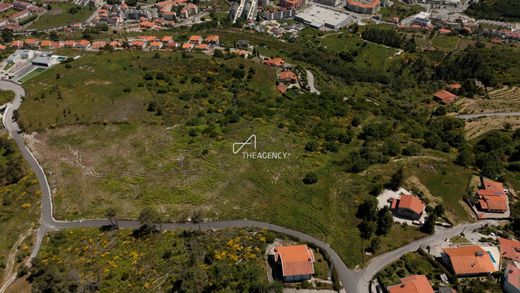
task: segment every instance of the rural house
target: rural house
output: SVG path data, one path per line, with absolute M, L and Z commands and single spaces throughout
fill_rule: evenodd
M 425 204 L 421 199 L 414 195 L 401 194 L 400 199 L 393 199 L 391 205 L 392 210 L 397 216 L 414 220 L 419 220 L 421 217 L 425 208 Z
M 447 248 L 443 249 L 443 257 L 446 263 L 450 265 L 454 273 L 459 277 L 472 277 L 485 275 L 494 272 L 495 270 L 490 254 L 479 246 L 473 245 L 469 246 Z
M 400 279 L 401 283 L 396 285 L 390 286 L 387 289 L 389 293 L 435 293 L 430 283 L 425 275 L 413 275 Z
M 281 268 L 283 280 L 287 282 L 296 282 L 310 279 L 312 274 L 314 274 L 314 262 L 315 260 L 313 251 L 306 245 L 292 245 L 290 246 L 279 246 L 275 248 L 275 261 Z
M 494 213 L 503 213 L 508 211 L 508 206 L 507 195 L 504 188 L 502 183 L 485 178 L 481 178 L 482 186 L 477 192 L 478 204 L 479 209 L 482 211 Z

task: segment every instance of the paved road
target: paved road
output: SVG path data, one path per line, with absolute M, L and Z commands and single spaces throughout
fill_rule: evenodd
M 472 119 L 484 117 L 503 117 L 516 116 L 520 116 L 520 112 L 486 112 L 488 113 L 484 113 L 466 114 L 456 115 L 457 118 L 466 120 L 467 119 Z
M 417 251 L 421 247 L 425 247 L 436 243 L 440 243 L 446 239 L 451 238 L 465 231 L 472 231 L 488 224 L 496 225 L 499 222 L 492 220 L 482 221 L 474 223 L 460 225 L 449 229 L 437 227 L 435 234 L 410 243 L 397 249 L 388 252 L 372 259 L 362 272 L 358 273 L 358 285 L 357 292 L 362 293 L 368 293 L 369 282 L 373 279 L 377 272 L 387 265 L 397 260 L 406 253 Z
M 306 69 L 307 80 L 310 90 L 313 93 L 317 93 L 315 94 L 320 95 L 320 92 L 316 89 L 315 84 L 315 79 L 314 75 L 311 71 Z
M 282 233 L 313 244 L 318 247 L 329 255 L 340 279 L 347 293 L 368 293 L 368 283 L 380 269 L 401 257 L 403 254 L 417 250 L 422 245 L 428 245 L 454 236 L 465 230 L 472 230 L 489 223 L 497 223 L 493 221 L 486 221 L 458 226 L 451 229 L 440 229 L 434 235 L 415 241 L 395 250 L 373 258 L 364 270 L 352 270 L 348 268 L 330 245 L 316 238 L 301 232 L 280 226 L 264 222 L 249 220 L 232 220 L 228 221 L 206 222 L 198 224 L 188 223 L 168 223 L 162 224 L 162 230 L 172 230 L 183 229 L 194 230 L 198 229 L 205 230 L 232 228 L 254 228 L 267 229 L 275 232 Z M 30 258 L 31 259 L 37 255 L 46 232 L 64 229 L 85 227 L 96 228 L 111 224 L 108 220 L 60 221 L 54 219 L 51 193 L 46 176 L 42 168 L 25 144 L 23 136 L 19 132 L 18 124 L 12 119 L 14 111 L 20 107 L 25 91 L 19 84 L 10 81 L 0 80 L 0 89 L 15 91 L 15 99 L 7 107 L 3 119 L 3 123 L 10 135 L 16 142 L 22 154 L 36 175 L 42 192 L 42 213 L 36 239 Z M 140 222 L 133 220 L 117 220 L 120 228 L 129 228 L 134 229 L 140 227 Z M 0 289 L 0 293 L 4 292 L 10 283 L 4 285 Z M 14 281 L 13 277 L 10 282 Z

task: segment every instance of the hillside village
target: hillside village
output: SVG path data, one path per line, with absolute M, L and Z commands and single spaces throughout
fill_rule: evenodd
M 20 192 L 13 204 L 12 185 L 0 186 L 8 236 L 0 260 L 3 277 L 0 293 L 9 287 L 52 291 L 61 286 L 90 288 L 94 291 L 112 290 L 123 283 L 137 290 L 196 292 L 219 291 L 388 293 L 520 292 L 520 203 L 517 198 L 520 164 L 518 94 L 520 23 L 506 19 L 481 19 L 468 11 L 477 1 L 385 0 L 253 0 L 217 1 L 168 0 L 158 2 L 81 0 L 69 2 L 24 2 L 0 2 L 0 55 L 0 89 L 8 99 L 0 108 L 3 124 L 0 157 L 18 152 L 29 163 L 19 183 L 38 192 Z M 254 150 L 294 151 L 293 161 L 242 161 L 228 150 L 237 143 Z M 22 236 L 16 228 L 24 211 L 39 211 L 37 215 Z M 463 112 L 467 101 L 504 105 Z M 486 131 L 472 137 L 467 135 L 469 122 Z M 47 21 L 55 12 L 61 18 L 58 26 Z M 28 194 L 36 196 L 40 202 L 23 202 Z M 498 99 L 491 93 L 506 91 L 506 98 Z M 478 124 L 483 116 L 497 121 Z M 256 138 L 254 143 L 243 140 L 245 135 Z M 104 73 L 107 62 L 115 65 Z M 111 255 L 117 249 L 124 257 Z M 2 140 L 10 136 L 12 146 Z

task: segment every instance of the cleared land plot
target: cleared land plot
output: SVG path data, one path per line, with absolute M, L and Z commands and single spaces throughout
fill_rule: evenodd
M 502 88 L 493 90 L 488 93 L 489 98 L 481 97 L 477 97 L 473 99 L 463 98 L 457 103 L 461 108 L 458 114 L 466 114 L 488 112 L 511 112 L 520 111 L 520 87 L 504 87 Z
M 40 30 L 64 26 L 75 23 L 81 22 L 88 18 L 94 11 L 87 7 L 75 5 L 71 3 L 65 2 L 51 2 L 52 9 L 41 16 L 29 26 L 29 29 L 33 29 Z
M 466 138 L 471 139 L 476 138 L 482 135 L 487 133 L 492 130 L 503 129 L 508 125 L 510 125 L 512 129 L 520 128 L 520 116 L 512 116 L 510 117 L 483 117 L 474 119 L 466 120 L 465 125 Z
M 489 113 L 496 112 L 516 112 L 520 111 L 520 88 L 516 87 L 504 87 L 502 88 L 493 90 L 488 93 L 489 98 L 479 97 L 472 99 L 464 98 L 457 102 L 457 104 L 460 108 L 458 114 Z M 508 123 L 514 129 L 520 127 L 520 117 L 516 116 L 512 117 L 484 117 L 468 120 L 465 121 L 466 138 L 475 138 L 492 130 L 497 129 L 503 129 Z
M 467 207 L 463 200 L 465 194 L 472 176 L 471 170 L 454 165 L 448 164 L 444 162 L 426 161 L 422 162 L 415 162 L 408 164 L 407 171 L 419 179 L 420 183 L 426 187 L 437 202 L 442 202 L 446 208 L 448 216 L 452 221 L 461 222 L 469 219 Z
M 275 70 L 270 67 L 237 58 L 228 60 L 212 59 L 203 54 L 189 54 L 190 58 L 178 53 L 160 54 L 158 59 L 154 53 L 113 52 L 115 53 L 89 54 L 70 64 L 72 68 L 59 65 L 30 80 L 26 85 L 27 97 L 22 106 L 20 120 L 29 132 L 39 131 L 29 142 L 47 172 L 54 195 L 56 217 L 66 219 L 105 217 L 106 207 L 115 207 L 121 217 L 136 218 L 143 206 L 154 205 L 169 221 L 185 220 L 196 211 L 202 211 L 206 219 L 258 219 L 290 227 L 316 236 L 332 244 L 351 267 L 361 262 L 363 256 L 355 215 L 357 206 L 368 192 L 371 178 L 347 173 L 334 161 L 339 154 L 310 154 L 303 151 L 308 138 L 304 133 L 290 131 L 279 122 L 287 122 L 275 112 L 264 118 L 244 118 L 234 122 L 215 124 L 233 117 L 233 105 L 240 104 L 240 111 L 250 111 L 250 116 L 258 116 L 262 105 L 274 105 L 285 100 L 275 91 Z M 259 151 L 291 152 L 288 160 L 245 160 L 240 154 L 232 155 L 232 144 L 248 138 L 252 134 L 257 134 Z M 383 240 L 384 246 L 403 244 L 422 235 L 412 228 L 406 233 L 400 233 L 400 227 L 394 227 L 395 231 Z M 310 171 L 317 172 L 319 179 L 315 185 L 303 185 L 302 178 Z M 234 78 L 233 74 L 240 76 L 241 63 L 246 73 L 253 69 L 253 77 Z M 394 165 L 377 167 L 388 178 Z

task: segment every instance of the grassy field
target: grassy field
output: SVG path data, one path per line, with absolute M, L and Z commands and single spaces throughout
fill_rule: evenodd
M 0 198 L 1 202 L 0 209 L 0 223 L 2 226 L 2 235 L 0 238 L 0 276 L 3 276 L 6 268 L 14 268 L 13 271 L 16 272 L 18 266 L 29 255 L 32 244 L 32 235 L 33 229 L 37 228 L 39 213 L 40 192 L 38 188 L 37 180 L 31 172 L 26 170 L 27 174 L 15 183 L 0 185 Z M 9 266 L 8 258 L 11 253 L 14 257 L 14 267 Z M 4 156 L 0 156 L 3 164 L 6 160 Z M 2 139 L 5 139 L 7 135 L 1 132 Z M 5 149 L 1 148 L 3 154 Z M 10 164 L 15 164 L 11 161 Z
M 472 175 L 472 170 L 457 166 L 447 162 L 437 161 L 425 161 L 423 162 L 413 162 L 407 166 L 406 171 L 418 179 L 421 184 L 427 189 L 434 198 L 431 199 L 436 202 L 442 202 L 446 208 L 448 216 L 452 221 L 459 222 L 469 219 L 469 216 L 466 203 L 463 202 L 463 198 L 467 191 Z
M 6 103 L 11 102 L 14 98 L 14 92 L 10 91 L 8 91 L 0 90 L 0 105 L 2 105 Z
M 116 292 L 125 288 L 133 292 L 167 292 L 172 291 L 195 292 L 217 291 L 224 292 L 249 291 L 254 289 L 278 292 L 282 290 L 279 283 L 268 284 L 264 256 L 267 244 L 271 243 L 277 235 L 266 231 L 250 230 L 223 230 L 205 233 L 193 232 L 166 232 L 136 238 L 131 230 L 125 230 L 104 232 L 94 229 L 76 229 L 49 234 L 45 239 L 36 263 L 31 269 L 29 279 L 32 283 L 32 290 L 50 290 L 55 292 L 71 286 L 83 288 L 95 283 L 100 292 Z
M 410 5 L 395 1 L 391 7 L 386 7 L 382 8 L 379 12 L 382 16 L 384 20 L 387 20 L 392 18 L 397 17 L 401 20 L 407 17 L 418 13 L 424 10 L 424 8 L 419 5 Z
M 42 30 L 51 28 L 64 26 L 76 23 L 81 22 L 88 18 L 94 11 L 87 7 L 83 6 L 78 6 L 68 2 L 51 2 L 52 9 L 48 11 L 42 15 L 28 27 L 31 29 Z M 76 9 L 76 12 L 72 13 L 71 9 Z
M 286 123 L 284 115 L 262 118 L 242 119 L 239 123 L 210 126 L 212 122 L 226 120 L 224 115 L 237 98 L 254 117 L 258 103 L 268 105 L 281 101 L 275 89 L 275 73 L 273 68 L 236 58 L 224 62 L 213 60 L 202 54 L 189 54 L 194 58 L 184 58 L 182 54 L 165 54 L 157 60 L 154 53 L 140 53 L 135 56 L 125 52 L 85 54 L 68 68 L 60 64 L 25 83 L 27 95 L 21 109 L 21 122 L 28 131 L 39 131 L 29 142 L 47 171 L 54 191 L 56 217 L 63 219 L 103 217 L 107 207 L 115 207 L 121 217 L 135 218 L 144 206 L 152 205 L 158 208 L 167 220 L 186 220 L 196 211 L 202 211 L 206 219 L 229 219 L 244 218 L 264 220 L 308 232 L 332 244 L 350 266 L 362 261 L 361 240 L 358 235 L 355 211 L 371 186 L 373 178 L 346 173 L 334 158 L 347 155 L 348 147 L 338 153 L 310 154 L 303 151 L 307 136 L 272 122 L 279 121 Z M 232 143 L 243 141 L 253 133 L 257 135 L 259 151 L 286 151 L 292 153 L 288 160 L 246 160 L 232 153 Z M 401 228 L 396 226 L 394 234 L 383 240 L 384 247 L 394 247 L 422 235 L 414 229 L 400 235 Z M 230 75 L 244 63 L 244 71 L 254 70 L 254 76 L 238 85 Z M 170 79 L 153 82 L 143 78 L 165 65 Z M 318 184 L 304 185 L 302 179 L 309 170 L 319 175 Z M 379 178 L 388 178 L 394 165 L 378 167 Z M 201 83 L 194 76 L 217 78 L 223 84 Z M 161 107 L 162 114 L 147 110 L 153 100 Z M 205 96 L 204 92 L 208 86 L 215 95 Z M 235 92 L 229 90 L 232 86 L 248 89 Z M 164 95 L 163 88 L 170 92 Z

